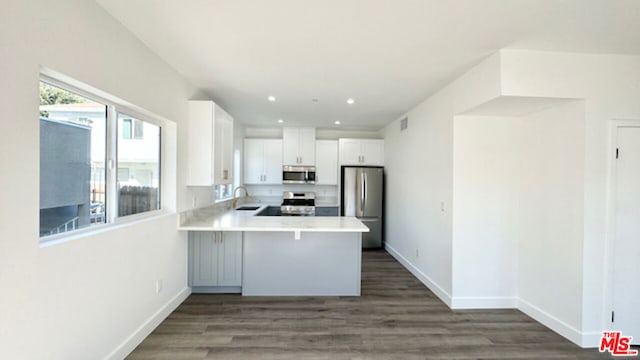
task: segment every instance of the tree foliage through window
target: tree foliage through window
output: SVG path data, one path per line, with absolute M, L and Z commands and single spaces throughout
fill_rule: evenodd
M 78 103 L 82 103 L 86 102 L 86 99 L 64 90 L 49 85 L 41 82 L 40 85 L 40 105 L 68 104 Z M 48 117 L 49 115 L 47 111 L 40 111 L 40 116 L 44 117 Z

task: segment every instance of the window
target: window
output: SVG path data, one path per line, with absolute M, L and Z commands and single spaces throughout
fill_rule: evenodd
M 119 217 L 160 209 L 160 178 L 161 127 L 145 120 L 119 113 L 126 110 L 92 95 L 52 79 L 44 78 L 40 83 L 40 234 L 42 237 L 115 221 Z M 140 141 L 117 141 L 118 132 L 122 132 L 122 139 L 133 138 Z
M 122 139 L 131 139 L 132 137 L 132 120 L 130 119 L 124 119 L 121 126 L 122 130 Z
M 146 136 L 135 142 L 122 141 L 117 144 L 118 182 L 118 216 L 124 216 L 160 209 L 160 127 L 156 125 L 133 118 L 134 133 L 143 134 L 143 128 Z M 118 128 L 126 129 L 126 124 L 132 124 L 132 119 L 118 113 Z M 141 130 L 136 130 L 138 127 L 138 123 Z
M 144 122 L 136 119 L 124 118 L 118 127 L 121 129 L 122 134 L 121 138 L 126 140 L 135 139 L 140 140 L 144 139 Z
M 215 185 L 215 200 L 218 201 L 228 199 L 232 197 L 233 184 L 224 184 L 222 185 Z
M 105 175 L 107 105 L 45 83 L 40 83 L 40 237 L 86 227 L 93 224 L 105 222 L 105 209 L 106 173 Z
M 134 139 L 143 139 L 144 122 L 140 120 L 135 120 L 134 123 Z

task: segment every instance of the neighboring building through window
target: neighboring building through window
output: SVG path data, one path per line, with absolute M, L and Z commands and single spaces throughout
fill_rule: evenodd
M 40 83 L 40 235 L 44 236 L 86 227 L 93 224 L 105 222 L 105 189 L 106 129 L 107 109 L 106 105 L 72 93 L 45 83 Z
M 161 127 L 135 117 L 119 114 L 112 121 L 108 114 L 117 114 L 116 105 L 90 99 L 91 95 L 83 96 L 46 82 L 40 82 L 40 237 L 46 236 L 108 222 L 118 217 L 160 209 L 160 179 Z M 140 141 L 112 141 L 108 139 L 133 139 Z M 116 147 L 109 150 L 106 143 L 115 143 Z M 110 121 L 114 122 L 113 130 L 108 130 Z M 118 166 L 106 166 L 112 158 L 111 163 Z M 118 194 L 113 197 L 106 194 Z
M 126 129 L 127 125 L 134 124 L 134 136 L 145 134 L 143 141 L 130 142 L 126 141 L 117 143 L 118 183 L 118 216 L 124 216 L 160 209 L 160 145 L 161 127 L 138 119 L 133 119 L 122 114 L 118 114 L 118 128 Z
M 120 124 L 120 127 L 122 135 L 121 138 L 126 140 L 135 139 L 140 140 L 144 139 L 144 122 L 140 120 L 128 118 L 123 118 Z

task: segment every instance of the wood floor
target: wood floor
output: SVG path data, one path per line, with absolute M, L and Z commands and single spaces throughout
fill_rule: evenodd
M 363 255 L 362 297 L 242 297 L 238 295 L 192 295 L 181 304 L 127 359 L 426 359 L 600 359 L 609 357 L 594 350 L 583 350 L 516 310 L 451 311 L 436 297 L 388 254 L 383 251 L 365 251 Z

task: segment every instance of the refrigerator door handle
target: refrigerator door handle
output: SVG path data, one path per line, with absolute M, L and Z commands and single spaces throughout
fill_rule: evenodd
M 363 216 L 366 216 L 366 212 L 367 192 L 367 172 L 363 172 L 363 199 L 362 210 Z
M 363 216 L 364 214 L 364 209 L 366 193 L 365 186 L 365 177 L 364 172 L 362 172 L 360 173 L 361 181 L 361 196 L 360 200 L 361 210 L 361 214 L 358 216 Z

